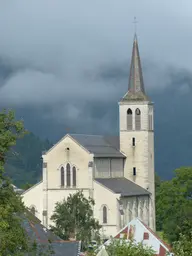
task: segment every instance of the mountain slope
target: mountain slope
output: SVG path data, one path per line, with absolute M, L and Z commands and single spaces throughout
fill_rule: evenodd
M 16 145 L 11 151 L 8 155 L 6 164 L 5 169 L 8 175 L 12 180 L 15 185 L 19 186 L 26 183 L 26 182 L 31 183 L 35 183 L 41 178 L 41 174 L 42 168 L 41 159 L 42 151 L 49 149 L 52 145 L 51 144 L 48 140 L 41 140 L 36 136 L 32 133 L 28 133 L 30 134 L 25 135 L 22 139 L 18 140 Z

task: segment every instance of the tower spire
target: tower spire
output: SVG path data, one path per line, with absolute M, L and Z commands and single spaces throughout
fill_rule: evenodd
M 124 102 L 126 100 L 130 100 L 149 101 L 149 100 L 145 92 L 145 90 L 143 78 L 141 63 L 139 51 L 137 36 L 136 32 L 135 30 L 134 41 L 133 40 L 132 56 L 130 70 L 128 87 L 128 91 L 124 97 L 123 98 Z

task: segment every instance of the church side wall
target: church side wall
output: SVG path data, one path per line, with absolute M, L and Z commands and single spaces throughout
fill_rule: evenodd
M 25 206 L 29 208 L 34 207 L 36 211 L 36 217 L 42 221 L 42 216 L 43 206 L 42 201 L 43 203 L 43 182 L 40 182 L 29 189 L 21 195 L 22 197 L 22 201 L 23 201 Z
M 123 159 L 121 158 L 94 158 L 94 172 L 95 178 L 101 178 L 118 177 L 123 177 Z
M 126 224 L 138 217 L 140 219 L 148 226 L 149 224 L 149 197 L 147 196 L 139 196 L 137 197 L 122 197 L 121 200 L 122 201 L 124 214 L 123 219 L 123 226 L 128 225 Z
M 100 225 L 102 225 L 101 234 L 103 238 L 113 236 L 118 232 L 119 222 L 119 212 L 118 208 L 117 199 L 119 199 L 119 195 L 115 194 L 111 191 L 107 189 L 99 183 L 95 181 L 94 182 L 94 201 L 95 199 L 94 214 L 95 218 L 99 220 Z M 103 207 L 106 206 L 107 208 L 107 222 L 105 225 L 103 222 Z

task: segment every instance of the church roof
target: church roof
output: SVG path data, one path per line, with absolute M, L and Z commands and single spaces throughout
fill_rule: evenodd
M 122 100 L 123 101 L 149 101 L 149 99 L 145 92 L 145 90 L 143 78 L 142 69 L 139 51 L 138 42 L 136 34 L 135 35 L 133 44 L 132 55 L 130 70 L 129 78 L 128 91 L 124 96 Z
M 119 137 L 117 136 L 110 136 L 94 135 L 74 134 L 68 134 L 91 153 L 93 153 L 95 157 L 110 157 L 125 158 L 126 156 L 122 153 L 120 152 L 119 145 Z
M 22 223 L 25 230 L 26 230 L 27 234 L 31 240 L 32 244 L 35 240 L 37 244 L 39 249 L 39 250 L 43 250 L 43 253 L 46 253 L 50 246 L 53 251 L 55 256 L 78 256 L 80 252 L 81 242 L 79 241 L 65 241 L 61 239 L 61 238 L 57 236 L 49 230 L 47 229 L 37 221 L 32 220 L 25 216 Z M 26 254 L 26 256 L 30 255 L 32 254 Z
M 121 178 L 96 178 L 95 180 L 100 183 L 104 186 L 113 191 L 114 193 L 121 194 L 121 196 L 135 196 L 144 195 L 148 195 L 151 193 L 133 182 L 123 177 Z

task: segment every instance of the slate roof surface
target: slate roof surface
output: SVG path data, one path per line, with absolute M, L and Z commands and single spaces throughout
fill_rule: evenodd
M 94 135 L 74 134 L 69 134 L 69 135 L 85 148 L 91 153 L 92 153 L 97 157 L 110 157 L 125 158 L 125 155 L 120 152 L 119 147 L 119 137 L 117 136 L 110 136 Z
M 131 196 L 148 195 L 151 193 L 133 182 L 123 177 L 121 178 L 96 178 L 95 180 L 100 183 L 104 186 L 111 190 L 115 193 L 121 194 L 121 196 Z
M 145 92 L 145 90 L 143 78 L 142 69 L 139 51 L 138 42 L 136 34 L 135 34 L 132 51 L 132 56 L 130 70 L 129 78 L 128 93 L 125 94 L 122 100 L 123 101 L 149 101 L 149 99 Z
M 24 216 L 23 223 L 24 229 L 25 229 L 28 235 L 31 239 L 31 241 L 36 241 L 43 251 L 46 252 L 50 245 L 55 254 L 53 255 L 58 256 L 78 256 L 80 252 L 80 248 L 81 244 L 79 241 L 65 241 L 60 238 L 47 229 L 42 225 L 39 223 L 34 221 L 30 221 L 25 217 Z M 31 254 L 26 254 L 26 256 L 28 256 Z M 50 244 L 49 240 L 50 241 L 52 242 Z

